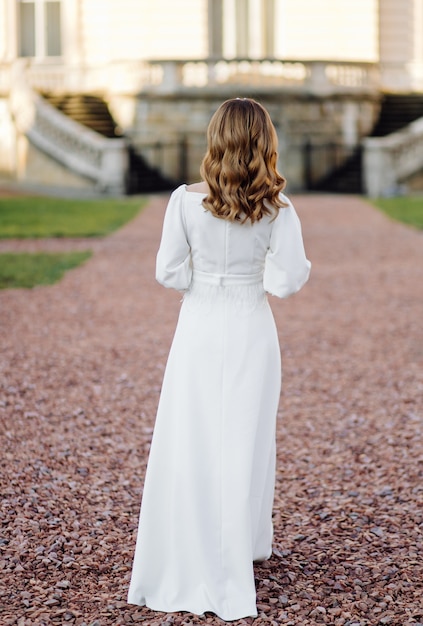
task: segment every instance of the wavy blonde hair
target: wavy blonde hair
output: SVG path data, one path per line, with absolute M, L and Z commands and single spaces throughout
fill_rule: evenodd
M 200 173 L 209 186 L 209 193 L 203 201 L 203 206 L 217 217 L 232 221 L 249 219 L 253 223 L 272 213 L 276 215 L 280 208 L 286 205 L 279 196 L 286 184 L 284 177 L 277 171 L 277 135 L 269 115 L 264 107 L 252 99 L 237 98 L 225 101 L 216 111 L 210 121 L 207 132 L 208 148 L 201 165 Z

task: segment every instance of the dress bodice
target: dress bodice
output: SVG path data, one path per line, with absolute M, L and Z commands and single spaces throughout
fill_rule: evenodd
M 206 211 L 201 204 L 204 194 L 189 192 L 185 192 L 185 218 L 187 237 L 190 244 L 193 268 L 200 271 L 221 274 L 253 274 L 263 271 L 266 256 L 269 246 L 272 227 L 270 215 L 265 217 L 253 225 L 249 220 L 244 223 L 238 222 L 232 222 L 214 217 L 210 211 Z
M 241 276 L 262 274 L 265 291 L 281 297 L 285 297 L 299 290 L 308 278 L 311 264 L 306 258 L 302 238 L 300 221 L 291 202 L 283 195 L 287 206 L 280 209 L 276 218 L 267 215 L 253 224 L 248 220 L 244 222 L 231 222 L 214 216 L 202 206 L 203 193 L 187 191 L 186 186 L 182 185 L 172 193 L 166 212 L 161 243 L 157 258 L 156 278 L 163 285 L 184 291 L 189 288 L 194 272 L 219 276 Z

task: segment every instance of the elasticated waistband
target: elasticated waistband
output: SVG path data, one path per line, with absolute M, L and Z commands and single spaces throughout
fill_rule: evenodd
M 193 283 L 201 283 L 219 286 L 250 285 L 258 284 L 263 282 L 263 273 L 261 272 L 253 274 L 220 274 L 204 272 L 197 270 L 193 270 Z

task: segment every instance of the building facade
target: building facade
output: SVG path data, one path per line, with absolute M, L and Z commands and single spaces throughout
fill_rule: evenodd
M 34 158 L 31 142 L 48 153 L 48 146 L 37 129 L 30 135 L 31 124 L 59 124 L 63 136 L 73 131 L 61 122 L 48 120 L 50 113 L 29 92 L 72 93 L 95 93 L 106 99 L 121 128 L 139 150 L 154 160 L 147 149 L 164 132 L 175 143 L 180 129 L 194 136 L 188 177 L 192 179 L 203 144 L 198 140 L 214 107 L 225 97 L 240 94 L 260 97 L 273 111 L 279 128 L 282 151 L 297 139 L 295 134 L 284 130 L 289 127 L 301 126 L 299 141 L 313 124 L 328 129 L 328 136 L 352 145 L 367 134 L 378 111 L 378 94 L 384 91 L 401 92 L 423 91 L 423 0 L 291 0 L 0 0 L 0 129 L 3 139 L 0 155 L 0 173 L 26 177 L 29 154 Z M 168 151 L 163 167 L 174 177 L 178 152 Z M 106 157 L 97 155 L 96 160 L 107 161 Z M 279 110 L 278 103 L 283 101 L 284 111 Z M 53 175 L 47 168 L 46 179 Z
M 37 65 L 61 65 L 72 70 L 84 68 L 99 68 L 110 63 L 157 59 L 246 58 L 276 58 L 290 60 L 322 60 L 365 61 L 378 63 L 382 70 L 382 86 L 391 89 L 423 89 L 423 0 L 357 0 L 353 3 L 348 0 L 64 0 L 0 0 L 0 63 L 5 64 L 22 57 Z

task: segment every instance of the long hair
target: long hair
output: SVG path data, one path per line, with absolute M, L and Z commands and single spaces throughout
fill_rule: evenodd
M 286 182 L 284 178 L 277 170 L 277 135 L 269 114 L 260 104 L 253 100 L 237 98 L 225 101 L 216 111 L 210 121 L 207 132 L 208 148 L 201 165 L 200 173 L 209 186 L 209 193 L 203 201 L 203 206 L 215 216 L 232 221 L 250 219 L 251 223 L 260 220 L 264 215 L 277 214 L 279 208 L 285 205 L 280 196 L 280 192 L 284 189 Z

